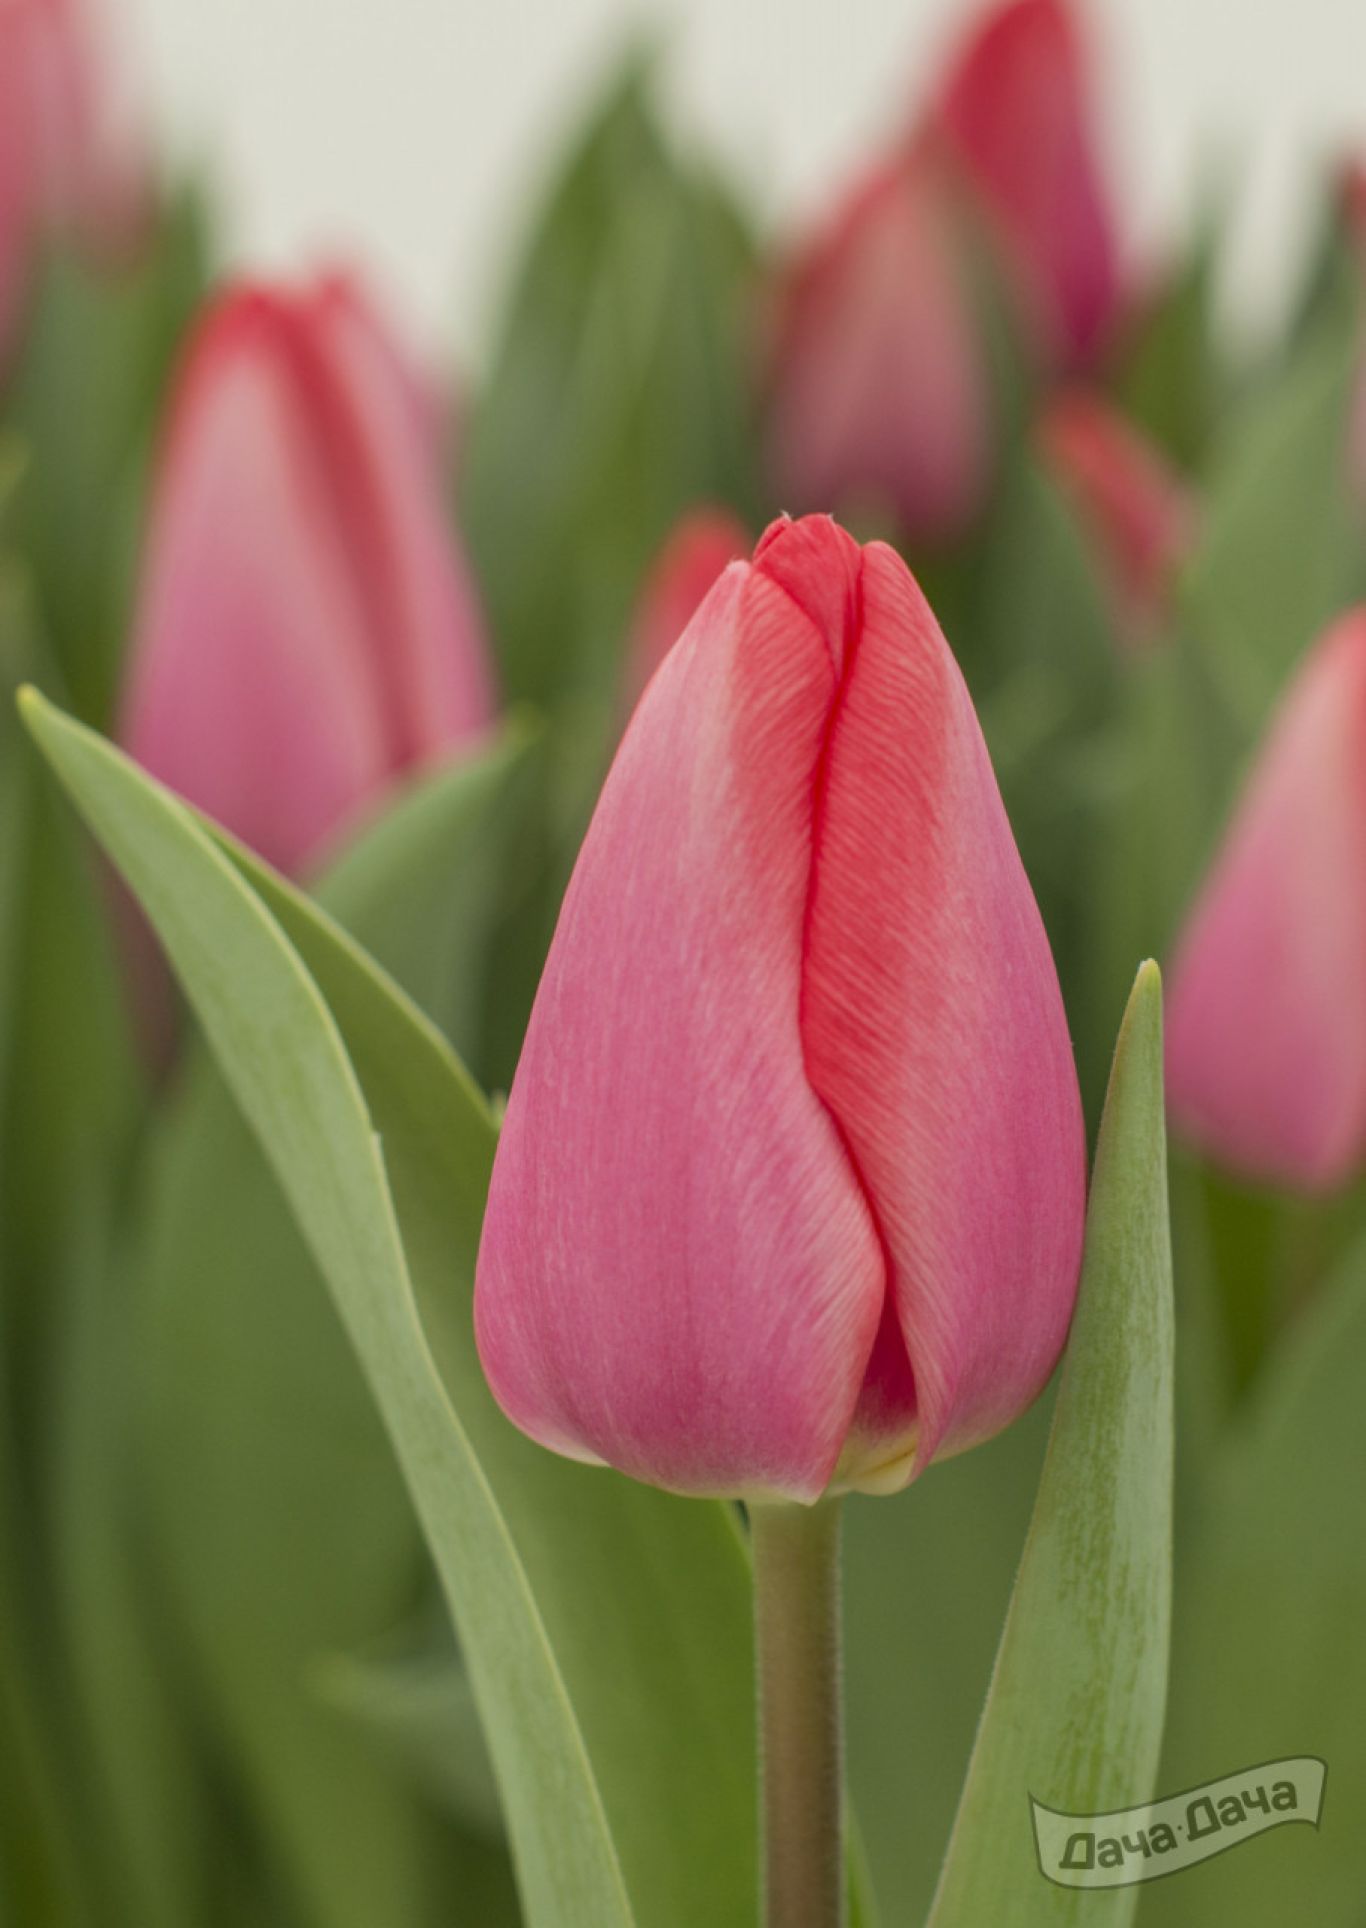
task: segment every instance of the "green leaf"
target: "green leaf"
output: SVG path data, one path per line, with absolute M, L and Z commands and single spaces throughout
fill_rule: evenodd
M 65 687 L 79 711 L 102 722 L 111 712 L 125 639 L 148 469 L 174 360 L 208 274 L 205 211 L 196 190 L 184 189 L 162 212 L 155 231 L 133 259 L 117 264 L 91 262 L 86 251 L 56 242 L 38 258 L 18 357 L 0 397 L 0 420 L 28 455 L 13 512 L 14 534 L 34 572 L 45 627 L 51 635 Z
M 424 1793 L 482 1836 L 499 1841 L 504 1834 L 501 1807 L 470 1680 L 449 1637 L 439 1643 L 430 1642 L 385 1658 L 343 1654 L 322 1657 L 311 1670 L 314 1692 L 369 1731 L 404 1767 Z
M 972 1749 L 1038 1482 L 1052 1401 L 1047 1398 L 995 1440 L 937 1466 L 907 1491 L 890 1498 L 852 1498 L 846 1502 L 845 1618 L 850 1788 L 864 1831 L 873 1880 L 892 1922 L 923 1922 L 929 1910 Z
M 594 707 L 600 739 L 615 719 L 622 631 L 643 572 L 680 511 L 700 500 L 720 500 L 753 514 L 753 388 L 747 364 L 754 256 L 742 222 L 711 175 L 678 156 L 656 121 L 644 65 L 634 59 L 597 109 L 550 193 L 517 276 L 489 379 L 475 401 L 462 460 L 462 516 L 511 694 L 556 709 L 567 700 Z
M 307 1674 L 320 1655 L 369 1643 L 409 1614 L 428 1573 L 418 1526 L 366 1385 L 274 1176 L 207 1053 L 198 1056 L 160 1118 L 145 1188 L 146 1229 L 135 1272 L 136 1396 L 144 1477 L 153 1504 L 160 1572 L 202 1695 L 223 1731 L 267 1857 L 332 1928 L 423 1921 L 434 1845 L 421 1802 L 359 1727 L 308 1690 Z M 353 934 L 374 946 L 428 1012 L 461 1031 L 470 1024 L 504 824 L 519 790 L 530 734 L 516 722 L 489 749 L 409 786 L 338 858 L 321 887 L 323 898 Z
M 1033 1517 L 930 1928 L 977 1928 L 997 1922 L 1032 1928 L 1096 1918 L 1094 1895 L 1050 1885 L 1039 1871 L 1031 1829 L 1029 1796 L 1067 1813 L 1089 1814 L 1144 1804 L 1154 1792 L 1166 1694 L 1171 1581 L 1173 1324 L 1163 1108 L 1161 994 L 1156 965 L 1139 972 L 1121 1030 L 1095 1162 L 1082 1281 Z M 1106 1923 L 1131 1921 L 1140 1890 L 1131 1887 L 1106 1895 Z
M 1366 1799 L 1366 1518 L 1361 1478 L 1366 1446 L 1366 1239 L 1348 1251 L 1336 1274 L 1265 1368 L 1241 1421 L 1229 1435 L 1190 1539 L 1178 1600 L 1169 1737 L 1163 1760 L 1163 1786 L 1185 1787 L 1288 1754 L 1316 1754 L 1328 1762 L 1328 1792 L 1320 1828 L 1283 1828 L 1155 1889 L 1143 1912 L 1144 1928 L 1199 1928 L 1225 1920 L 1246 1928 L 1281 1928 L 1285 1922 L 1312 1920 L 1315 1928 L 1359 1928 L 1366 1882 L 1366 1838 L 1358 1822 Z
M 742 1542 L 726 1508 L 680 1501 L 543 1453 L 509 1427 L 487 1392 L 472 1344 L 469 1293 L 494 1138 L 487 1108 L 435 1034 L 321 913 L 241 852 L 211 838 L 186 810 L 107 745 L 29 695 L 28 725 L 156 925 L 234 1091 L 271 1157 L 364 1364 L 442 1575 L 498 1775 L 528 1921 L 536 1928 L 695 1928 L 696 1922 L 748 1928 L 756 1911 L 749 1588 Z
M 1185 579 L 1185 617 L 1206 654 L 1246 748 L 1251 745 L 1298 658 L 1326 624 L 1360 593 L 1366 581 L 1359 519 L 1346 480 L 1346 441 L 1357 356 L 1356 330 L 1340 323 L 1316 334 L 1265 392 L 1257 394 L 1225 438 L 1208 479 L 1204 541 Z

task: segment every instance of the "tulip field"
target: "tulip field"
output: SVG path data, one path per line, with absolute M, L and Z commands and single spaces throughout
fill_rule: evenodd
M 666 107 L 667 48 L 609 62 L 522 210 L 503 298 L 478 356 L 457 369 L 415 349 L 391 293 L 341 251 L 271 272 L 229 250 L 212 175 L 171 162 L 96 24 L 119 0 L 0 1 L 0 1928 L 1363 1928 L 1366 1876 L 1366 158 L 1331 152 L 1281 322 L 1235 340 L 1216 294 L 1230 224 L 1216 183 L 1185 227 L 1140 250 L 1108 147 L 1116 92 L 1084 0 L 972 0 L 848 178 L 779 227 Z

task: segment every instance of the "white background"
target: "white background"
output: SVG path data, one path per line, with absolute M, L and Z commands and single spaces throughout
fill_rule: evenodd
M 273 267 L 341 253 L 380 276 L 418 337 L 474 357 L 485 338 L 514 220 L 583 93 L 633 28 L 652 26 L 667 38 L 670 100 L 680 123 L 720 146 L 772 219 L 789 223 L 820 203 L 879 134 L 899 123 L 928 83 L 946 36 L 967 14 L 960 0 L 512 0 L 104 0 L 117 13 L 171 152 L 210 163 L 228 218 L 233 258 Z M 1132 249 L 1143 259 L 1190 209 L 1198 181 L 1222 167 L 1235 188 L 1237 220 L 1224 291 L 1229 321 L 1247 331 L 1270 317 L 1302 244 L 1313 171 L 1349 143 L 1366 150 L 1366 4 L 1361 0 L 1090 0 L 1106 112 L 1104 132 Z

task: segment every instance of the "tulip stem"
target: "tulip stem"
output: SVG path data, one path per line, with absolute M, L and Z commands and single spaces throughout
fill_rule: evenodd
M 749 1510 L 754 1563 L 764 1868 L 764 1920 L 767 1928 L 841 1928 L 845 1918 L 839 1536 L 840 1502 L 832 1499 L 811 1507 L 782 1503 L 752 1505 Z

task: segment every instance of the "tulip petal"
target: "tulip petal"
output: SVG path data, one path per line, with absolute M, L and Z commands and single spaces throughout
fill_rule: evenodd
M 809 616 L 761 564 L 729 568 L 645 693 L 612 768 L 565 902 L 515 1081 L 490 1195 L 475 1298 L 479 1351 L 495 1394 L 512 1419 L 544 1444 L 686 1492 L 817 1497 L 832 1477 L 885 1299 L 880 1242 L 833 1121 L 806 1078 L 800 1029 L 803 932 L 812 861 L 811 799 L 839 674 L 830 635 L 857 580 L 858 548 L 841 536 L 842 572 L 823 581 L 824 606 Z
M 179 400 L 155 505 L 139 629 L 121 736 L 135 758 L 283 870 L 296 873 L 340 818 L 379 790 L 392 764 L 378 702 L 355 571 L 334 511 L 331 483 L 291 372 L 293 328 L 282 306 L 263 296 L 225 306 L 201 336 Z
M 1076 18 L 1065 0 L 1014 0 L 988 16 L 970 37 L 940 99 L 939 123 L 997 221 L 1053 355 L 1065 365 L 1083 365 L 1095 357 L 1120 301 L 1117 253 L 1107 195 L 1097 161 L 1090 122 L 1086 53 Z
M 807 941 L 803 1035 L 811 1083 L 831 1109 L 876 1212 L 894 1309 L 915 1393 L 885 1354 L 862 1404 L 844 1475 L 849 1484 L 880 1483 L 878 1472 L 899 1483 L 926 1463 L 992 1434 L 1023 1409 L 1044 1385 L 1065 1339 L 1079 1272 L 1085 1189 L 1085 1143 L 1076 1078 L 1056 973 L 965 684 L 928 606 L 895 552 L 878 543 L 864 550 L 859 631 L 827 749 Z
M 853 196 L 792 275 L 781 319 L 770 422 L 770 460 L 777 483 L 794 509 L 818 509 L 848 501 L 885 502 L 916 537 L 939 540 L 956 533 L 980 505 L 991 459 L 988 380 L 945 200 L 929 159 L 916 159 L 884 169 Z
M 1168 1090 L 1173 1116 L 1194 1140 L 1229 1166 L 1252 1177 L 1314 1191 L 1330 1190 L 1345 1180 L 1366 1154 L 1366 844 L 1366 610 L 1357 610 L 1328 632 L 1306 663 L 1290 690 L 1183 936 L 1172 972 L 1168 1042 Z
M 387 590 L 386 623 L 371 639 L 385 649 L 379 680 L 394 691 L 396 770 L 409 768 L 483 729 L 493 713 L 493 696 L 484 651 L 477 643 L 483 627 L 468 569 L 453 539 L 440 490 L 434 484 L 433 431 L 419 410 L 416 379 L 402 363 L 356 287 L 336 275 L 322 282 L 311 302 L 337 394 L 352 414 L 351 431 L 364 457 L 341 472 L 361 494 L 354 525 L 369 535 L 376 578 Z M 452 638 L 474 638 L 477 646 L 451 647 Z

